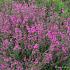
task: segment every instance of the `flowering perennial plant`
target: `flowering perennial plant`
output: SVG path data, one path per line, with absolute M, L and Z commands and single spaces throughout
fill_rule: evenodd
M 69 55 L 70 45 L 69 41 L 70 43 L 70 18 L 65 18 L 63 19 L 64 18 L 57 16 L 59 15 L 54 15 L 57 17 L 54 17 L 53 9 L 52 12 L 50 9 L 49 13 L 52 14 L 48 17 L 44 16 L 46 15 L 46 7 L 41 7 L 41 8 L 36 6 L 35 4 L 31 3 L 20 3 L 13 1 L 12 3 L 12 7 L 11 14 L 8 14 L 5 10 L 5 13 L 0 11 L 0 44 L 1 42 L 0 46 L 2 45 L 2 47 L 0 47 L 0 68 L 2 70 L 41 70 L 43 65 L 48 65 L 48 63 L 51 67 L 52 65 L 52 70 L 53 70 L 53 66 L 54 68 L 56 64 L 57 66 L 57 61 L 61 67 L 61 63 L 64 61 L 65 57 L 68 57 Z M 62 19 L 62 21 L 60 22 L 58 21 L 60 20 Z M 63 23 L 63 25 L 59 23 L 64 22 Z M 66 32 L 62 31 L 65 30 Z M 64 43 L 61 42 L 64 41 Z M 57 59 L 58 57 L 58 61 Z M 52 20 L 54 21 L 51 21 Z

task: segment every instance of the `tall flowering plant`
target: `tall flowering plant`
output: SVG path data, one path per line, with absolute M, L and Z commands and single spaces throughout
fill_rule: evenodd
M 58 19 L 58 15 L 55 13 L 56 14 L 54 17 L 54 12 L 50 10 L 49 12 L 51 15 L 46 17 L 45 14 L 46 16 L 46 9 L 45 7 L 41 7 L 41 8 L 36 6 L 35 4 L 31 3 L 18 3 L 13 1 L 12 3 L 12 7 L 11 14 L 8 14 L 5 10 L 5 14 L 4 12 L 0 12 L 0 38 L 1 42 L 0 40 L 2 47 L 0 49 L 1 53 L 0 51 L 0 60 L 2 60 L 3 62 L 0 61 L 0 68 L 3 70 L 25 70 L 23 69 L 28 70 L 40 70 L 44 67 L 41 66 L 45 65 L 43 66 L 48 65 L 46 66 L 50 65 L 49 68 L 49 69 L 51 68 L 52 70 L 54 69 L 56 65 L 62 66 L 62 64 L 61 63 L 68 58 L 69 53 L 69 49 L 68 51 L 70 44 L 69 45 L 70 40 L 69 42 L 70 35 L 69 32 L 70 34 L 69 28 L 70 30 L 69 23 L 70 19 L 69 18 L 67 19 L 63 19 L 60 17 Z M 59 19 L 61 20 L 62 19 L 63 21 L 63 25 L 60 24 Z M 63 30 L 63 29 L 67 31 L 67 35 Z

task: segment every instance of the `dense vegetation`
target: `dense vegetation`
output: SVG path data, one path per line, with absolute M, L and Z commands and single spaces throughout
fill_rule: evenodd
M 69 10 L 70 4 L 70 0 L 0 0 L 0 70 L 70 70 L 70 8 Z

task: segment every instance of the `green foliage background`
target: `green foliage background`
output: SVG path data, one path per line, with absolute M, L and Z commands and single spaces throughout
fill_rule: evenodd
M 70 0 L 63 0 L 65 1 L 59 0 L 36 0 L 36 3 L 38 7 L 46 6 L 46 7 L 50 8 L 52 4 L 55 4 L 55 8 L 54 11 L 58 13 L 60 17 L 61 16 L 62 16 L 66 18 L 70 16 Z M 64 9 L 64 13 L 60 14 L 60 12 L 63 7 Z

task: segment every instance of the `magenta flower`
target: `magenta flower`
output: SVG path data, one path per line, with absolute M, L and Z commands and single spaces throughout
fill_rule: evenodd
M 64 13 L 64 8 L 62 8 L 61 11 L 61 13 Z
M 47 52 L 45 56 L 46 58 L 46 63 L 49 63 L 52 59 L 52 54 L 48 53 Z
M 55 30 L 55 32 L 58 31 L 58 25 L 55 23 L 53 23 L 49 25 L 49 30 L 54 32 Z
M 37 45 L 36 43 L 33 47 L 34 49 L 38 49 L 39 47 L 38 43 Z
M 32 34 L 33 33 L 36 32 L 35 26 L 32 26 L 31 29 Z
M 6 67 L 6 65 L 4 64 L 0 64 L 1 65 L 1 69 L 4 70 Z
M 21 49 L 18 43 L 15 43 L 15 45 L 13 49 L 13 50 L 17 50 Z
M 3 48 L 6 49 L 8 48 L 9 44 L 9 43 L 8 39 L 4 39 L 6 40 L 3 40 Z
M 50 51 L 54 51 L 55 49 L 55 45 L 51 44 L 49 50 Z
M 36 31 L 36 30 L 35 26 L 29 27 L 30 26 L 26 26 L 29 33 L 35 33 Z
M 62 50 L 65 54 L 66 53 L 68 52 L 68 48 L 62 45 L 61 48 L 62 46 Z
M 57 39 L 56 41 L 52 41 L 52 44 L 56 45 L 57 47 L 60 43 Z
M 16 25 L 17 19 L 16 15 L 12 15 L 11 17 L 10 15 L 10 18 L 14 25 L 15 23 Z
M 25 15 L 24 18 L 23 22 L 26 21 L 24 22 L 28 21 L 28 17 L 29 19 L 28 15 Z
M 56 37 L 56 31 L 55 33 L 50 31 L 49 30 L 46 36 L 48 36 L 51 40 L 52 42 L 57 40 Z
M 38 60 L 37 58 L 34 62 L 34 64 L 38 64 Z
M 61 70 L 62 70 L 62 67 L 58 68 Z
M 26 27 L 29 33 L 31 33 L 31 30 L 29 26 L 27 24 Z
M 19 13 L 21 11 L 22 5 L 23 4 L 17 3 L 13 3 L 13 6 L 12 6 L 15 11 Z
M 19 40 L 18 41 L 22 39 L 22 30 L 21 32 L 20 28 L 15 28 L 15 30 L 14 37 L 17 39 L 15 40 Z
M 60 32 L 58 33 L 60 34 L 62 39 L 66 38 L 65 37 L 65 34 L 64 34 Z

